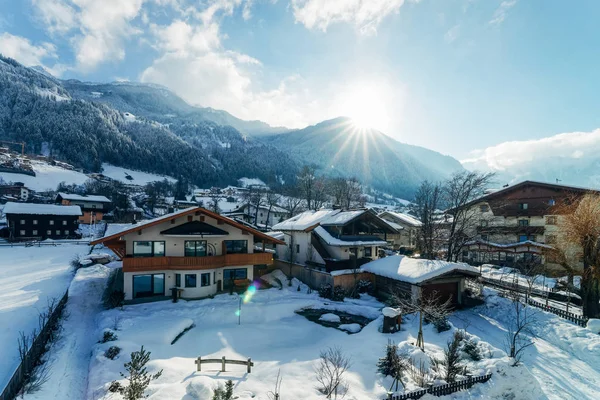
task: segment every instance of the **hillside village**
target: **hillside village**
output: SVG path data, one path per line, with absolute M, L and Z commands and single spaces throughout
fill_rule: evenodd
M 267 324 L 276 323 L 275 336 L 295 330 L 293 337 L 323 335 L 318 343 L 287 339 L 301 352 L 314 352 L 315 361 L 328 341 L 343 342 L 346 352 L 356 340 L 363 342 L 361 353 L 351 351 L 353 363 L 340 385 L 353 398 L 403 398 L 435 387 L 468 388 L 471 396 L 533 398 L 542 388 L 535 384 L 516 391 L 512 381 L 525 374 L 530 383 L 543 378 L 536 366 L 541 360 L 530 347 L 543 343 L 571 353 L 571 346 L 587 346 L 595 356 L 581 355 L 582 368 L 591 368 L 600 348 L 600 331 L 582 286 L 583 256 L 561 251 L 561 221 L 569 216 L 556 206 L 581 201 L 597 192 L 588 189 L 529 181 L 494 190 L 488 178 L 473 186 L 464 203 L 445 209 L 430 201 L 431 188 L 424 184 L 412 203 L 380 194 L 389 204 L 375 203 L 354 180 L 321 182 L 329 189 L 319 193 L 319 179 L 309 167 L 295 188 L 270 188 L 258 179 L 240 179 L 240 186 L 205 189 L 181 186 L 170 177 L 144 182 L 135 172 L 107 166 L 110 176 L 95 172 L 73 182 L 60 182 L 55 190 L 40 190 L 37 178 L 28 182 L 6 181 L 20 176 L 13 171 L 2 176 L 0 233 L 3 271 L 11 266 L 10 280 L 18 279 L 23 250 L 32 254 L 22 268 L 45 282 L 39 302 L 59 298 L 68 287 L 65 314 L 57 323 L 72 334 L 48 341 L 48 351 L 36 352 L 42 363 L 23 387 L 15 384 L 10 372 L 24 361 L 13 351 L 10 365 L 0 371 L 5 389 L 32 398 L 60 398 L 68 388 L 52 382 L 40 383 L 36 390 L 27 389 L 49 376 L 70 375 L 73 367 L 90 372 L 73 388 L 80 398 L 111 398 L 119 389 L 118 363 L 142 345 L 152 353 L 151 369 L 167 373 L 147 388 L 153 399 L 184 395 L 199 399 L 210 398 L 220 382 L 209 364 L 188 385 L 177 385 L 178 375 L 193 370 L 196 357 L 253 358 L 254 369 L 236 384 L 237 398 L 266 397 L 277 374 L 285 376 L 287 397 L 319 399 L 319 391 L 307 390 L 302 382 L 313 366 L 290 359 L 276 368 L 269 361 L 281 357 L 267 349 L 270 344 L 257 339 L 251 348 L 244 344 L 243 335 L 262 336 Z M 44 327 L 35 327 L 36 313 L 22 314 L 18 324 L 1 337 L 7 343 L 31 343 Z M 407 370 L 396 378 L 383 368 L 390 353 L 383 352 L 389 339 L 398 344 L 397 355 Z M 516 346 L 503 346 L 503 334 L 483 327 L 482 317 L 496 319 L 514 338 Z M 218 331 L 225 332 L 229 344 L 224 347 L 209 341 L 198 347 L 193 338 L 209 338 Z M 452 376 L 445 360 L 450 351 L 458 351 L 459 361 Z M 46 161 L 21 158 L 35 166 L 73 171 Z M 456 176 L 463 186 L 483 177 L 467 172 Z M 159 334 L 147 327 L 166 323 L 169 329 Z M 8 317 L 24 307 L 10 301 Z M 236 382 L 237 368 L 223 365 Z M 166 361 L 174 356 L 185 360 L 181 366 Z M 374 388 L 363 386 L 363 379 L 375 379 Z M 551 398 L 561 390 L 551 387 L 545 392 Z M 218 310 L 218 317 L 205 314 L 208 308 Z M 559 335 L 551 339 L 548 322 Z M 584 389 L 600 390 L 599 382 Z M 439 190 L 452 188 L 452 179 Z M 56 299 L 47 311 L 54 314 Z M 322 352 L 320 362 L 329 362 Z M 53 265 L 43 261 L 52 256 Z

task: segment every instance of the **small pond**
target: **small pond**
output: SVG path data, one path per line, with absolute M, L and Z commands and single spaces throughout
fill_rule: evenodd
M 323 326 L 339 329 L 349 334 L 358 333 L 365 326 L 373 320 L 363 316 L 351 314 L 342 311 L 322 309 L 304 308 L 306 309 L 297 310 L 296 313 L 303 316 L 309 320 Z M 337 318 L 330 318 L 333 315 L 339 316 L 339 322 Z

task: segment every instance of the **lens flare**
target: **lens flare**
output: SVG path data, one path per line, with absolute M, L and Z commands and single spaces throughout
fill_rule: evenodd
M 243 300 L 244 304 L 249 303 L 256 291 L 256 286 L 252 285 L 250 286 L 249 286 L 243 297 Z

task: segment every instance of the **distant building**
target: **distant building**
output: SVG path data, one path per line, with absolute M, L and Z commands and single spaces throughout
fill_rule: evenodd
M 290 213 L 287 209 L 277 206 L 272 206 L 262 205 L 257 208 L 256 206 L 247 203 L 242 205 L 231 211 L 221 213 L 224 215 L 244 220 L 244 221 L 255 225 L 261 229 L 267 230 L 274 225 L 285 220 Z
M 66 205 L 76 205 L 80 207 L 83 212 L 79 219 L 80 222 L 87 224 L 96 223 L 103 220 L 103 215 L 110 209 L 111 202 L 107 197 L 96 195 L 83 195 L 71 194 L 60 192 L 55 199 L 55 203 Z
M 57 239 L 80 238 L 76 231 L 78 230 L 79 218 L 82 214 L 80 206 L 68 206 L 9 202 L 4 207 L 3 213 L 5 213 L 9 235 L 9 240 L 34 240 Z
M 23 183 L 18 182 L 12 185 L 6 185 L 0 186 L 0 197 L 6 197 L 6 198 L 24 202 L 28 201 L 32 193 L 32 191 L 26 187 Z
M 391 234 L 396 234 L 397 230 L 370 210 L 351 210 L 327 209 L 315 211 L 307 211 L 273 226 L 273 231 L 278 231 L 284 234 L 286 246 L 277 245 L 277 253 L 280 260 L 308 266 L 326 272 L 356 268 L 365 263 L 379 258 L 380 248 L 387 247 L 386 235 Z
M 404 213 L 388 211 L 379 214 L 379 217 L 387 221 L 387 222 L 398 230 L 398 234 L 392 234 L 387 236 L 387 239 L 393 247 L 395 249 L 403 248 L 414 249 L 416 248 L 418 233 L 422 225 L 422 223 L 416 218 Z

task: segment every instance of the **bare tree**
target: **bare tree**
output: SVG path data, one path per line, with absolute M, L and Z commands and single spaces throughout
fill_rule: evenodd
M 288 219 L 298 214 L 302 207 L 303 200 L 301 197 L 300 191 L 298 187 L 293 186 L 285 189 L 284 192 L 283 205 L 288 211 Z
M 532 259 L 527 261 L 520 265 L 520 270 L 523 275 L 526 282 L 527 288 L 525 302 L 527 303 L 530 297 L 536 282 L 537 282 L 540 277 L 544 276 L 545 271 L 545 267 L 542 263 L 537 260 Z
M 320 177 L 315 180 L 314 185 L 313 210 L 319 210 L 327 201 L 328 197 L 326 179 Z
M 345 372 L 350 368 L 351 364 L 350 358 L 344 355 L 340 347 L 330 347 L 320 352 L 320 359 L 314 370 L 316 375 L 316 379 L 319 385 L 317 389 L 327 397 L 337 399 L 338 394 L 343 397 L 349 388 L 344 378 Z
M 437 218 L 436 212 L 440 207 L 442 199 L 442 186 L 437 183 L 432 183 L 428 181 L 424 181 L 419 188 L 415 196 L 414 202 L 411 205 L 411 211 L 421 223 L 422 225 L 417 234 L 417 245 L 422 258 L 430 259 L 434 259 L 437 253 L 437 247 L 442 234 Z
M 307 209 L 315 209 L 314 205 L 315 189 L 315 182 L 317 181 L 316 172 L 316 167 L 312 166 L 304 165 L 297 180 L 299 192 L 302 197 L 306 202 Z
M 265 198 L 266 192 L 264 188 L 256 186 L 250 186 L 245 194 L 244 193 L 243 199 L 248 206 L 248 212 L 251 213 L 253 208 L 254 213 L 252 223 L 256 225 L 257 222 L 259 209 L 265 204 Z
M 489 185 L 494 177 L 494 173 L 485 173 L 469 171 L 464 171 L 455 174 L 443 184 L 443 200 L 446 206 L 453 217 L 449 224 L 447 243 L 447 261 L 457 261 L 466 243 L 473 240 L 477 234 L 477 227 L 481 222 L 481 215 L 473 210 L 470 206 L 472 201 L 484 195 L 484 191 Z
M 266 218 L 265 226 L 265 230 L 268 230 L 269 226 L 270 217 L 273 207 L 278 206 L 278 204 L 282 196 L 270 190 L 266 192 L 265 198 L 266 204 L 268 208 Z
M 272 400 L 280 400 L 281 386 L 282 380 L 281 371 L 279 368 L 278 373 L 276 378 L 274 391 L 270 391 L 268 394 L 269 399 Z
M 559 235 L 558 239 L 563 249 L 573 247 L 580 249 L 583 257 L 583 269 L 580 292 L 582 297 L 583 315 L 589 318 L 600 318 L 600 195 L 589 193 L 578 199 L 567 199 L 564 205 L 556 207 L 555 213 L 560 215 L 558 222 Z
M 335 204 L 343 208 L 347 209 L 358 206 L 361 203 L 362 189 L 360 182 L 354 177 L 349 179 L 341 177 L 337 178 L 332 178 L 328 180 L 329 191 L 333 198 Z
M 507 325 L 506 340 L 505 338 L 506 351 L 513 360 L 513 366 L 518 365 L 526 349 L 534 344 L 534 333 L 531 327 L 537 322 L 535 317 L 536 313 L 533 308 L 524 304 L 520 300 L 520 294 L 517 290 L 509 291 L 508 297 L 511 301 L 511 311 L 510 320 Z
M 213 212 L 218 214 L 220 213 L 219 200 L 220 200 L 222 196 L 219 188 L 212 187 L 208 195 L 210 199 L 209 205 L 209 209 Z
M 400 307 L 404 313 L 419 313 L 419 331 L 417 337 L 417 346 L 424 350 L 424 342 L 422 325 L 424 317 L 426 321 L 432 322 L 440 332 L 449 329 L 448 322 L 448 318 L 452 311 L 452 298 L 444 299 L 437 294 L 436 290 L 427 295 L 421 294 L 420 298 L 415 302 L 410 296 L 410 294 L 394 291 L 390 293 L 390 301 L 394 307 Z

